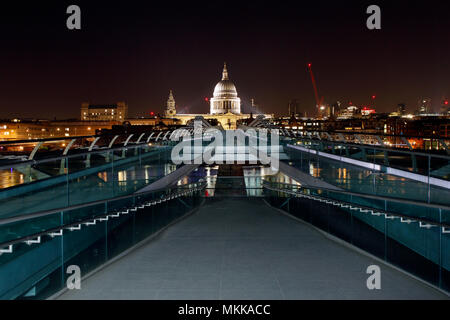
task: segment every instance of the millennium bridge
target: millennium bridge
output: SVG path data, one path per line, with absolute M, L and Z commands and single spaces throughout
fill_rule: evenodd
M 148 132 L 136 135 L 95 136 L 0 142 L 0 147 L 29 146 L 30 152 L 0 157 L 0 299 L 448 299 L 450 290 L 450 155 L 434 154 L 406 148 L 392 148 L 377 137 L 379 143 L 367 144 L 356 136 L 349 140 L 340 133 L 337 139 L 328 133 L 307 134 L 293 130 L 277 129 L 254 123 L 242 130 L 253 129 L 253 133 L 243 137 L 244 145 L 237 146 L 235 139 L 221 141 L 205 128 Z M 381 288 L 369 289 L 370 266 L 379 266 L 381 277 Z M 80 289 L 70 287 L 74 267 L 80 271 Z M 182 139 L 190 148 L 174 155 L 174 151 Z M 207 151 L 210 157 L 195 161 Z M 211 148 L 211 141 L 222 142 Z

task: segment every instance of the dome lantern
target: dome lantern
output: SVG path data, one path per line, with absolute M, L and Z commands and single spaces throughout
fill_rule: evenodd
M 224 66 L 222 76 L 222 80 L 229 80 L 228 78 L 228 74 L 226 66 L 226 62 L 224 62 Z

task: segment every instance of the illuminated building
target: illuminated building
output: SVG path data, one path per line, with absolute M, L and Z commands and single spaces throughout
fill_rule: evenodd
M 221 82 L 220 80 L 216 85 L 213 94 L 213 96 L 210 100 L 210 114 L 224 114 L 228 113 L 239 114 L 241 113 L 241 103 L 240 99 L 237 95 L 237 91 L 235 85 L 229 79 L 226 64 L 224 65 Z
M 441 102 L 441 106 L 440 111 L 442 115 L 450 115 L 450 105 L 448 100 L 446 99 L 445 99 Z
M 241 100 L 237 95 L 237 91 L 234 83 L 230 81 L 227 68 L 225 63 L 224 66 L 221 80 L 216 85 L 214 89 L 213 96 L 210 100 L 210 112 L 206 114 L 181 114 L 176 112 L 175 105 L 175 100 L 172 91 L 170 91 L 165 112 L 166 117 L 175 118 L 179 120 L 180 124 L 184 125 L 197 117 L 202 117 L 206 120 L 212 119 L 216 119 L 222 128 L 227 129 L 236 129 L 239 121 L 241 120 L 250 118 L 251 114 L 245 114 L 241 113 Z M 269 114 L 265 114 L 265 118 L 273 118 L 273 115 Z M 206 102 L 209 99 L 205 98 Z
M 358 112 L 358 107 L 352 105 L 348 107 L 341 110 L 340 111 L 339 116 L 336 118 L 339 119 L 349 119 L 354 117 Z
M 15 119 L 11 121 L 0 122 L 0 141 L 11 140 L 21 140 L 42 139 L 56 137 L 62 137 L 85 136 L 94 135 L 97 130 L 104 128 L 110 128 L 114 125 L 121 124 L 121 122 L 113 121 L 82 121 L 74 120 L 54 121 L 42 120 L 28 121 Z
M 167 107 L 165 111 L 165 115 L 169 117 L 172 116 L 176 115 L 176 109 L 175 100 L 173 96 L 172 90 L 170 90 L 169 97 L 167 101 Z
M 82 103 L 81 110 L 81 115 L 80 119 L 83 121 L 124 121 L 128 116 L 128 105 L 124 102 L 120 102 L 110 105 L 94 105 L 87 103 Z
M 361 114 L 364 116 L 368 116 L 368 115 L 376 113 L 375 109 L 374 109 L 366 106 L 361 109 Z
M 427 98 L 423 98 L 418 101 L 418 108 L 416 112 L 416 114 L 427 114 L 431 112 L 431 99 Z

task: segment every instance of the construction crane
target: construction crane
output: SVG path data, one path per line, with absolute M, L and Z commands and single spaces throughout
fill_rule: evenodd
M 321 110 L 320 110 L 323 100 L 323 96 L 319 101 L 319 97 L 316 83 L 314 75 L 312 69 L 312 64 L 310 63 L 308 63 L 308 69 L 310 73 L 312 83 L 314 91 L 317 107 L 317 111 L 319 118 L 321 115 Z

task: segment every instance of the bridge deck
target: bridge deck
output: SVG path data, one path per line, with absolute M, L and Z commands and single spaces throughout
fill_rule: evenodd
M 257 199 L 225 199 L 208 202 L 191 216 L 176 224 L 154 239 L 96 273 L 82 282 L 82 289 L 65 292 L 59 299 L 395 299 L 444 299 L 448 297 L 434 289 L 400 272 L 329 239 L 311 227 L 284 215 Z M 366 267 L 377 263 L 381 268 L 381 290 L 368 290 L 366 286 Z

